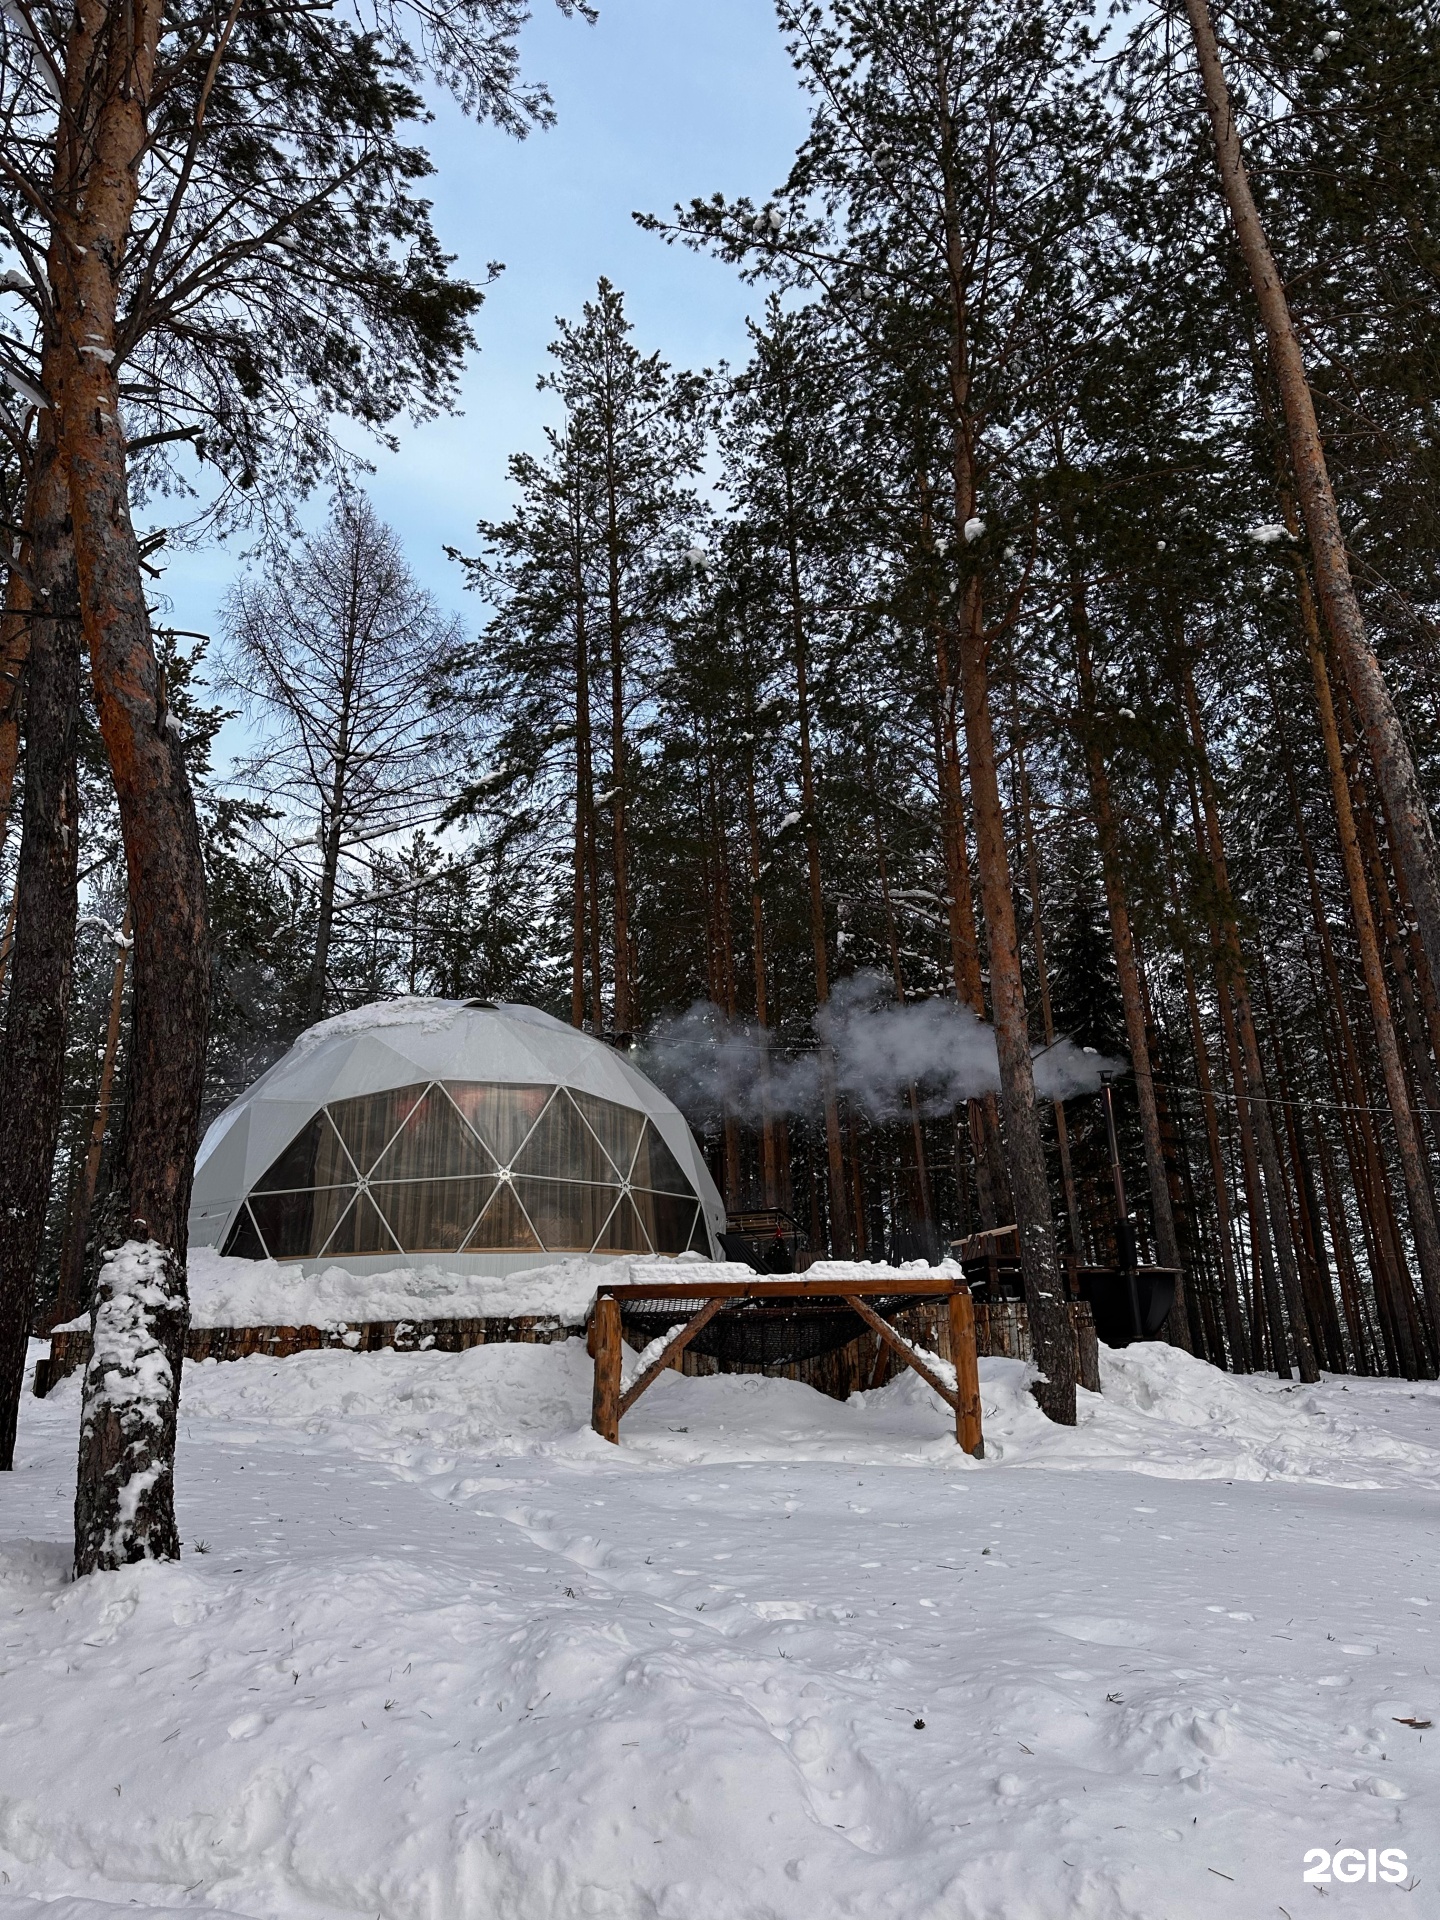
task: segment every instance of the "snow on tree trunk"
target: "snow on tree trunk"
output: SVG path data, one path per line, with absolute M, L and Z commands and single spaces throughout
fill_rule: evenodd
M 189 1314 L 183 1269 L 173 1252 L 152 1240 L 129 1240 L 106 1257 L 98 1278 L 92 1325 L 92 1352 L 84 1377 L 75 1519 L 77 1574 L 118 1568 L 141 1560 L 179 1557 L 173 1500 L 173 1469 L 181 1358 Z

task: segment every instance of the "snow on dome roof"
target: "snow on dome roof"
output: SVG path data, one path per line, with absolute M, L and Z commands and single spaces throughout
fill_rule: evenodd
M 219 1246 L 253 1188 L 323 1110 L 342 1102 L 428 1083 L 566 1088 L 584 1102 L 586 1096 L 646 1116 L 698 1197 L 711 1234 L 724 1230 L 724 1206 L 680 1110 L 623 1057 L 605 1043 L 531 1006 L 415 997 L 378 1002 L 318 1022 L 210 1126 L 198 1153 L 189 1232 L 192 1244 Z M 468 1268 L 474 1261 L 457 1254 L 457 1263 Z M 520 1256 L 502 1255 L 507 1268 Z M 523 1257 L 533 1267 L 533 1251 Z

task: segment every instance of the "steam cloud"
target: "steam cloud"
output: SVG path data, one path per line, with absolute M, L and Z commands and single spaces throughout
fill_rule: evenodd
M 822 1111 L 827 1067 L 840 1097 L 878 1122 L 893 1121 L 908 1112 L 908 1093 L 913 1085 L 922 1113 L 930 1118 L 950 1114 L 966 1100 L 1000 1089 L 994 1030 L 958 1001 L 937 998 L 899 1004 L 879 973 L 861 973 L 842 981 L 813 1021 L 821 1048 L 796 1052 L 771 1051 L 770 1036 L 750 1022 L 730 1020 L 713 1004 L 699 1001 L 684 1013 L 656 1024 L 641 1051 L 639 1063 L 690 1119 L 701 1123 L 726 1116 L 754 1125 L 766 1115 L 808 1117 Z M 1084 1051 L 1067 1036 L 1033 1056 L 1037 1097 L 1064 1099 L 1098 1091 L 1102 1072 L 1126 1072 L 1129 1063 Z

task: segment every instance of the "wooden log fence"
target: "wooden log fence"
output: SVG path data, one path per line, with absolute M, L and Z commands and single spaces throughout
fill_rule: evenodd
M 365 1353 L 391 1349 L 402 1352 L 430 1351 L 456 1353 L 478 1345 L 500 1343 L 543 1344 L 562 1341 L 580 1330 L 551 1316 L 538 1315 L 359 1322 L 293 1326 L 191 1327 L 186 1334 L 185 1353 L 187 1360 L 235 1361 L 255 1354 L 281 1359 L 298 1353 L 333 1348 Z M 53 1333 L 50 1352 L 37 1366 L 34 1389 L 38 1398 L 88 1361 L 92 1342 L 88 1327 Z
M 371 1322 L 314 1326 L 191 1327 L 185 1340 L 188 1360 L 234 1361 L 257 1353 L 274 1359 L 330 1347 L 370 1353 L 379 1350 L 457 1352 L 485 1343 L 550 1343 L 576 1335 L 578 1329 L 547 1316 L 494 1316 L 482 1318 Z M 766 1369 L 746 1362 L 720 1361 L 685 1346 L 674 1363 L 687 1376 L 704 1377 L 720 1372 L 764 1372 L 798 1381 L 843 1402 L 853 1393 L 883 1386 L 905 1367 L 889 1345 L 866 1326 L 843 1348 L 813 1358 Z M 1031 1359 L 1028 1319 L 1023 1301 L 972 1301 L 977 1356 Z M 922 1300 L 897 1312 L 894 1325 L 912 1343 L 928 1347 L 953 1364 L 952 1335 L 946 1303 Z M 87 1362 L 91 1346 L 88 1327 L 53 1333 L 50 1352 L 37 1365 L 34 1391 L 40 1397 Z M 1099 1392 L 1098 1350 L 1091 1311 L 1084 1302 L 1071 1305 L 1079 1352 L 1081 1386 Z

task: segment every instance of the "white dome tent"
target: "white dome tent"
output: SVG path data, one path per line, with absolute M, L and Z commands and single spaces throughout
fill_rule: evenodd
M 539 1265 L 548 1256 L 717 1255 L 725 1208 L 682 1114 L 653 1084 L 606 1044 L 529 1006 L 409 998 L 365 1007 L 319 1023 L 211 1125 L 197 1158 L 190 1222 L 190 1243 L 230 1255 L 292 1263 L 307 1274 L 335 1265 L 360 1274 L 406 1267 L 437 1267 L 464 1274 L 503 1275 Z

